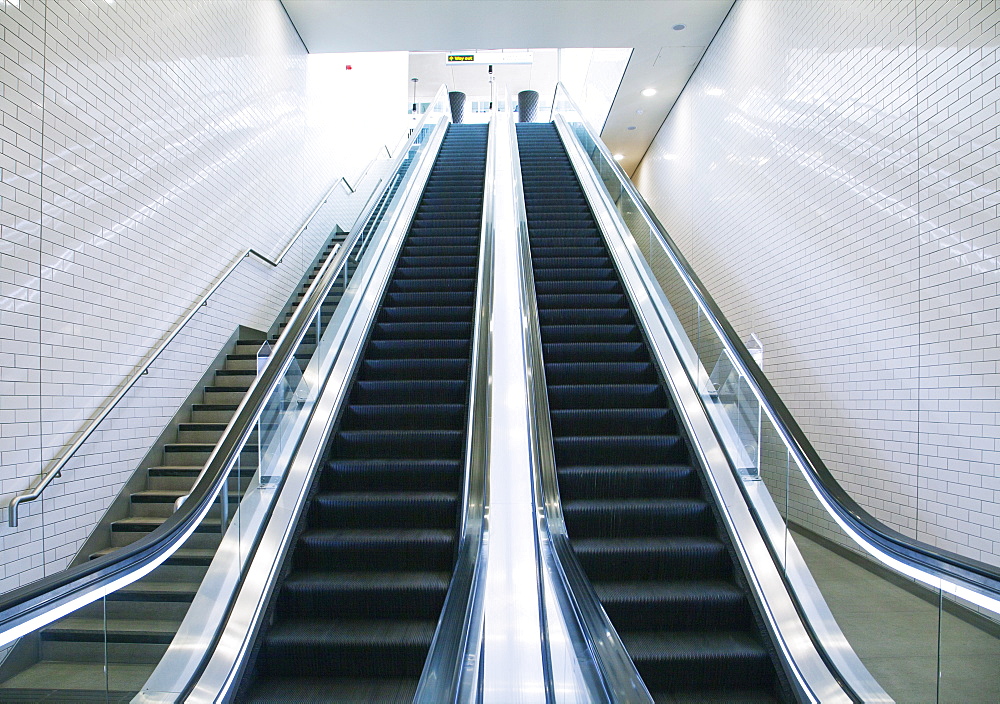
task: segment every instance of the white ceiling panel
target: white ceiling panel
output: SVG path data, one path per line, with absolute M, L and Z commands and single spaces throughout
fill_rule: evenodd
M 680 91 L 733 4 L 735 0 L 281 0 L 307 49 L 313 53 L 367 51 L 456 51 L 535 47 L 555 48 L 626 47 L 635 49 L 602 134 L 610 149 L 626 156 L 621 162 L 629 174 L 634 170 Z M 647 99 L 638 92 L 647 87 L 656 87 L 657 95 Z M 482 77 L 469 75 L 474 82 Z

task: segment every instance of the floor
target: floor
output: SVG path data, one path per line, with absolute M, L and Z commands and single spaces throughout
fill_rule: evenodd
M 980 628 L 948 612 L 940 613 L 936 605 L 912 592 L 914 588 L 897 585 L 805 535 L 796 533 L 795 540 L 843 631 L 862 661 L 880 684 L 897 702 L 920 704 L 935 702 L 971 704 L 1000 702 L 1000 629 L 985 624 Z M 936 675 L 940 667 L 940 681 Z

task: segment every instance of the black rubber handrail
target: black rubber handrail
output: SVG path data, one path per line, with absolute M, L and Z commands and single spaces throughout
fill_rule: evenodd
M 904 563 L 941 579 L 958 583 L 975 592 L 989 597 L 1000 604 L 1000 570 L 986 563 L 951 552 L 908 537 L 881 522 L 859 505 L 841 485 L 828 469 L 720 309 L 645 200 L 589 124 L 583 118 L 581 112 L 560 82 L 556 89 L 557 96 L 560 91 L 580 117 L 580 122 L 608 164 L 613 168 L 621 183 L 673 260 L 679 273 L 700 305 L 709 315 L 725 345 L 735 356 L 739 370 L 755 388 L 759 399 L 803 470 L 833 511 L 863 538 L 879 549 Z
M 310 328 L 312 319 L 336 282 L 362 231 L 357 226 L 345 242 L 334 251 L 310 286 L 275 346 L 266 367 L 255 379 L 191 491 L 179 509 L 154 530 L 133 543 L 107 554 L 12 590 L 0 597 L 0 645 L 4 645 L 144 576 L 187 540 L 211 509 L 213 503 L 228 480 L 229 472 L 255 428 L 264 407 L 295 357 L 295 353 Z M 421 131 L 418 127 L 394 160 L 393 171 L 398 171 Z M 389 188 L 392 178 L 382 182 L 382 190 Z M 370 212 L 359 217 L 359 222 L 370 216 Z

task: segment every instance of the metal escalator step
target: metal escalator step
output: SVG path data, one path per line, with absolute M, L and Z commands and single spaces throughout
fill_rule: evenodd
M 397 619 L 416 618 L 436 620 L 443 606 L 451 576 L 449 572 L 348 572 L 339 571 L 298 571 L 284 582 L 278 601 L 278 609 L 282 615 L 293 618 L 308 616 L 320 619 L 345 618 Z
M 395 403 L 397 404 L 350 404 L 344 411 L 341 422 L 341 429 L 394 429 L 398 430 L 417 429 L 443 429 L 456 430 L 465 428 L 467 410 L 466 405 L 461 403 L 442 404 Z
M 561 466 L 592 465 L 608 465 L 627 457 L 633 464 L 681 464 L 687 460 L 687 444 L 681 435 L 661 433 L 648 435 L 600 435 L 560 436 L 555 438 L 554 442 L 557 464 Z
M 274 704 L 278 702 L 336 702 L 340 704 L 412 704 L 418 684 L 418 677 L 402 678 L 373 677 L 369 678 L 327 677 L 313 675 L 300 677 L 272 677 L 262 681 L 242 700 L 247 704 Z
M 624 465 L 562 466 L 558 471 L 560 494 L 564 501 L 597 497 L 608 498 L 691 497 L 697 495 L 701 489 L 696 470 L 688 464 L 670 465 Z
M 403 570 L 425 569 L 430 570 L 450 570 L 456 539 L 455 531 L 450 528 L 382 529 L 367 527 L 358 529 L 334 529 L 312 528 L 305 531 L 300 538 L 295 557 L 296 568 L 309 570 L 338 569 L 351 571 L 366 570 L 382 573 Z
M 562 505 L 570 538 L 580 537 L 682 536 L 709 535 L 713 526 L 711 510 L 707 503 L 700 499 L 597 499 L 567 501 Z
M 765 690 L 773 688 L 774 676 L 768 653 L 756 639 L 744 631 L 682 631 L 678 632 L 630 632 L 619 634 L 648 687 L 653 690 L 677 690 L 707 688 L 749 688 L 755 685 Z
M 689 630 L 718 629 L 747 630 L 753 623 L 745 593 L 731 582 L 724 581 L 682 580 L 665 581 L 594 582 L 594 587 L 606 612 L 620 633 L 657 630 Z
M 642 581 L 666 579 L 676 575 L 682 575 L 687 579 L 700 579 L 723 578 L 731 573 L 732 566 L 724 544 L 713 536 L 671 536 L 665 537 L 630 536 L 617 538 L 601 537 L 589 538 L 576 536 L 572 541 L 573 550 L 591 580 L 614 580 L 631 579 Z
M 328 675 L 397 677 L 404 676 L 419 676 L 436 627 L 436 620 L 342 620 L 330 621 L 312 618 L 280 619 L 269 630 L 262 645 L 259 665 L 268 675 L 311 674 L 322 672 Z
M 448 492 L 344 492 L 330 493 L 322 492 L 315 497 L 310 508 L 310 525 L 317 527 L 342 528 L 371 528 L 414 529 L 425 528 L 446 529 L 456 524 L 459 498 L 456 493 Z

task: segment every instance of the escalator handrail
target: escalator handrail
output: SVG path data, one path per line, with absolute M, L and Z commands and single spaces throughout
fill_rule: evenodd
M 357 227 L 342 245 L 335 248 L 310 286 L 275 345 L 266 366 L 253 381 L 183 504 L 157 528 L 133 543 L 107 554 L 12 590 L 0 598 L 0 645 L 6 644 L 144 576 L 160 564 L 185 542 L 209 512 L 248 439 L 252 434 L 268 400 L 279 385 L 312 321 L 338 278 L 360 233 Z M 393 170 L 398 170 L 421 133 L 426 114 L 394 160 Z M 393 180 L 388 179 L 382 185 L 386 189 Z
M 476 684 L 482 642 L 487 530 L 485 516 L 489 502 L 489 433 L 485 419 L 489 411 L 492 388 L 490 381 L 492 335 L 490 329 L 493 308 L 494 212 L 497 112 L 493 110 L 488 129 L 486 169 L 484 183 L 478 278 L 472 341 L 472 367 L 470 371 L 469 407 L 466 421 L 468 430 L 465 452 L 464 477 L 458 556 L 443 608 L 413 702 L 427 704 L 471 701 Z
M 614 170 L 622 188 L 626 190 L 700 307 L 727 348 L 738 369 L 750 383 L 756 397 L 800 466 L 813 489 L 827 508 L 867 550 L 875 549 L 911 569 L 906 574 L 948 591 L 950 586 L 964 587 L 973 593 L 961 595 L 975 601 L 975 595 L 986 596 L 988 601 L 978 604 L 994 611 L 1000 611 L 1000 569 L 908 537 L 881 522 L 858 504 L 840 484 L 824 463 L 720 309 L 645 200 L 589 123 L 563 85 L 559 83 L 557 88 L 579 117 L 579 121 L 606 161 Z M 553 114 L 558 113 L 554 97 Z M 889 561 L 890 568 L 900 568 Z

